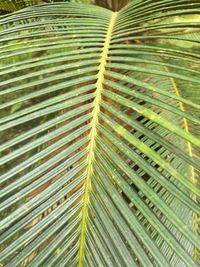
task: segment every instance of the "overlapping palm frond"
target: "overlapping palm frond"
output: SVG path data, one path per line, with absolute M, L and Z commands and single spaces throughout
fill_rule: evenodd
M 91 3 L 91 1 L 89 0 L 1 0 L 0 5 L 0 15 L 3 13 L 8 13 L 16 11 L 27 7 L 35 5 L 39 5 L 48 3 L 61 2 L 86 3 Z
M 185 40 L 184 37 L 174 35 L 174 29 L 200 28 L 200 23 L 176 22 L 167 23 L 165 19 L 176 15 L 199 14 L 200 2 L 187 0 L 169 1 L 135 0 L 118 12 L 113 12 L 97 6 L 66 3 L 56 3 L 33 7 L 2 17 L 0 21 L 0 74 L 1 78 L 0 87 L 1 171 L 1 210 L 0 237 L 1 247 L 0 262 L 7 267 L 20 266 L 128 266 L 179 266 L 198 267 L 200 244 L 198 224 L 200 191 L 199 186 L 199 173 L 200 169 L 199 154 L 200 143 L 199 132 L 200 116 L 199 118 L 200 58 L 198 50 L 198 40 L 186 39 L 197 44 L 195 52 L 178 46 L 178 40 Z M 164 40 L 177 40 L 177 45 L 166 46 Z
M 33 5 L 37 3 L 36 0 L 15 0 L 11 1 L 7 0 L 1 0 L 0 5 L 0 11 L 3 12 L 3 11 L 6 12 L 12 12 L 17 10 L 22 9 L 28 6 Z

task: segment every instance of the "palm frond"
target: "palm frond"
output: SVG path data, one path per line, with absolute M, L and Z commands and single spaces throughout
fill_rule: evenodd
M 200 81 L 198 39 L 181 35 L 174 35 L 174 30 L 181 31 L 187 27 L 200 30 L 200 23 L 167 21 L 167 19 L 179 15 L 199 14 L 200 4 L 196 1 L 183 0 L 171 1 L 135 0 L 116 13 L 98 6 L 67 3 L 55 3 L 31 7 L 2 17 L 0 21 L 0 74 L 2 78 L 0 84 L 0 121 L 1 183 L 0 262 L 6 266 L 128 266 L 177 266 L 198 267 L 200 244 L 198 224 L 200 191 L 199 187 L 200 109 L 199 95 Z M 196 44 L 195 49 L 184 48 L 177 45 L 180 40 Z M 171 42 L 169 47 L 169 40 L 176 40 L 176 43 Z
M 37 3 L 36 0 L 14 0 L 10 1 L 6 0 L 2 0 L 0 4 L 0 11 L 11 12 L 21 9 L 22 9 L 28 6 L 33 5 Z

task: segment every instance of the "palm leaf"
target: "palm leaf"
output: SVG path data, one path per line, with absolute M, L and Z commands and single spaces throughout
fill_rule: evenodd
M 198 186 L 200 169 L 199 154 L 200 143 L 199 138 L 200 111 L 199 92 L 199 66 L 198 39 L 186 38 L 182 35 L 174 35 L 174 30 L 181 31 L 187 27 L 199 29 L 200 25 L 187 22 L 177 23 L 166 19 L 178 15 L 199 14 L 200 4 L 196 1 L 163 1 L 133 1 L 118 12 L 114 12 L 97 6 L 66 3 L 56 3 L 32 7 L 1 17 L 0 24 L 0 59 L 0 74 L 2 78 L 0 83 L 1 169 L 1 209 L 0 239 L 1 245 L 0 262 L 6 266 L 191 266 L 198 266 L 200 245 L 198 224 L 200 191 Z M 177 46 L 180 39 L 197 45 L 194 50 Z M 168 45 L 168 40 L 177 40 L 175 44 Z
M 0 11 L 8 12 L 12 12 L 17 10 L 22 9 L 28 6 L 33 5 L 37 3 L 36 0 L 16 0 L 12 1 L 2 0 L 0 4 Z

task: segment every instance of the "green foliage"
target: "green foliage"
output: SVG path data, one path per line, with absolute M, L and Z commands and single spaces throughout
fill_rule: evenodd
M 0 10 L 3 11 L 12 12 L 17 10 L 20 9 L 24 8 L 28 6 L 36 4 L 37 3 L 36 1 L 38 0 L 1 0 L 0 5 Z
M 191 20 L 199 14 L 200 2 L 183 0 L 171 1 L 134 0 L 118 12 L 93 5 L 74 3 L 52 3 L 33 6 L 1 17 L 0 22 L 0 152 L 1 178 L 0 210 L 1 214 L 0 231 L 0 263 L 5 267 L 22 266 L 60 266 L 159 267 L 198 267 L 200 263 L 199 255 L 200 243 L 198 222 L 200 211 L 199 201 L 200 197 L 199 181 L 200 165 L 200 93 L 200 73 L 199 36 L 200 22 Z M 25 1 L 15 1 L 15 7 L 20 10 Z
M 22 9 L 29 6 L 38 5 L 49 3 L 64 2 L 81 3 L 92 3 L 92 1 L 90 0 L 1 0 L 0 3 L 0 15 L 7 13 L 8 13 Z

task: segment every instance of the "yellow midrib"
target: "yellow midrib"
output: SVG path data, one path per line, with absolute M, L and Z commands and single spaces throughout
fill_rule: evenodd
M 197 233 L 198 233 L 198 215 L 195 213 L 193 213 L 193 220 L 194 232 Z M 170 78 L 173 88 L 177 96 L 180 96 L 180 94 L 175 82 L 173 78 Z M 195 174 L 194 167 L 192 166 L 190 166 L 192 179 L 193 184 L 196 184 L 197 182 L 195 178 Z M 183 122 L 184 126 L 186 132 L 189 133 L 189 128 L 188 123 L 186 119 L 187 118 L 183 118 Z M 191 158 L 192 158 L 193 154 L 192 151 L 192 147 L 190 142 L 187 142 L 188 149 L 188 153 Z M 194 248 L 193 257 L 196 261 L 197 259 L 197 251 L 196 247 Z M 185 109 L 182 103 L 183 102 L 179 102 L 180 109 L 183 111 L 185 111 Z M 197 201 L 196 197 L 194 194 L 193 199 L 195 201 Z
M 104 44 L 104 46 L 101 57 L 101 61 L 99 67 L 99 71 L 97 75 L 96 91 L 95 98 L 93 104 L 93 114 L 91 124 L 91 129 L 89 138 L 90 140 L 88 147 L 88 152 L 87 163 L 88 161 L 86 172 L 86 178 L 84 184 L 84 194 L 83 198 L 82 217 L 80 228 L 80 244 L 78 256 L 78 266 L 81 267 L 83 266 L 83 262 L 85 246 L 85 240 L 87 228 L 88 209 L 90 193 L 91 189 L 91 179 L 93 172 L 94 149 L 95 147 L 95 138 L 97 134 L 98 115 L 100 110 L 101 92 L 103 88 L 103 83 L 104 79 L 105 69 L 107 61 L 111 38 L 112 38 L 112 33 L 117 15 L 117 12 L 113 12 L 110 21 L 109 25 Z

